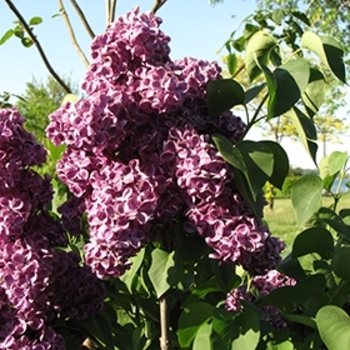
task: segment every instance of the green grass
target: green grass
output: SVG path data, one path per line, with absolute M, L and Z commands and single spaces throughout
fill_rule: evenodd
M 279 237 L 284 240 L 287 246 L 291 244 L 295 236 L 303 230 L 302 226 L 297 227 L 296 223 L 296 219 L 292 204 L 290 199 L 280 198 L 276 198 L 274 208 L 272 211 L 266 206 L 264 213 L 264 218 L 268 224 L 270 230 L 273 235 Z M 350 193 L 343 196 L 340 201 L 338 205 L 337 211 L 344 208 L 350 208 Z M 321 206 L 328 207 L 332 205 L 333 201 L 331 197 L 322 197 Z

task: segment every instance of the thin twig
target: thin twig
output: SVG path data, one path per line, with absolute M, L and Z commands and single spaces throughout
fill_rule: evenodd
M 75 0 L 69 0 L 76 11 L 83 24 L 89 35 L 91 39 L 94 39 L 95 35 L 95 34 L 92 29 L 83 12 Z
M 168 350 L 170 349 L 169 330 L 169 314 L 167 300 L 165 296 L 163 295 L 160 299 L 160 324 L 161 330 L 160 345 L 160 349 L 163 350 Z
M 155 0 L 155 2 L 152 9 L 151 8 L 151 13 L 152 11 L 155 15 L 156 13 L 167 1 L 168 0 Z
M 106 24 L 107 26 L 110 22 L 110 14 L 111 4 L 111 0 L 106 0 Z
M 58 3 L 61 9 L 61 13 L 62 15 L 68 30 L 69 35 L 71 39 L 72 43 L 82 60 L 86 67 L 88 68 L 90 64 L 86 56 L 77 41 L 74 31 L 67 13 L 64 6 L 63 1 L 64 0 L 58 0 Z
M 72 93 L 71 89 L 67 86 L 67 85 L 59 76 L 53 68 L 48 60 L 48 59 L 40 43 L 37 38 L 33 33 L 31 29 L 21 14 L 12 2 L 11 0 L 5 0 L 10 9 L 15 15 L 18 19 L 28 35 L 37 48 L 42 59 L 46 67 L 50 73 L 54 78 L 62 87 L 67 93 Z
M 116 10 L 117 0 L 112 0 L 110 11 L 110 22 L 114 22 L 116 13 Z

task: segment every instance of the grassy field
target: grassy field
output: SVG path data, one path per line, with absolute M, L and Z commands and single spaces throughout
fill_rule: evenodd
M 265 209 L 264 214 L 264 218 L 267 222 L 269 226 L 270 230 L 274 236 L 277 236 L 284 240 L 287 245 L 290 245 L 297 234 L 303 230 L 303 227 L 296 226 L 296 219 L 292 204 L 290 199 L 285 199 L 279 198 L 275 199 L 275 203 L 274 210 L 271 211 L 267 206 Z M 350 208 L 350 192 L 342 197 L 338 205 L 338 209 L 346 208 Z M 331 205 L 333 203 L 332 198 L 328 197 L 322 197 L 322 201 L 321 205 L 326 207 Z

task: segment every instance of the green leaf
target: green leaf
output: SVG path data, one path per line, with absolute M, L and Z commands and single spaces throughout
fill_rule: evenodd
M 338 173 L 339 171 L 343 169 L 343 168 L 346 164 L 348 157 L 348 155 L 347 151 L 343 152 L 335 151 L 329 157 L 328 163 L 329 167 L 329 173 L 330 175 L 334 175 Z
M 202 284 L 197 287 L 192 291 L 190 296 L 185 300 L 183 304 L 184 306 L 195 303 L 201 299 L 205 298 L 209 293 L 214 292 L 218 292 L 226 288 L 220 288 L 218 281 L 217 283 L 217 278 L 213 276 Z M 230 283 L 228 284 L 232 287 L 235 283 Z M 241 278 L 237 278 L 237 282 L 239 283 Z M 229 289 L 232 290 L 233 288 Z
M 285 151 L 278 143 L 271 141 L 262 141 L 259 143 L 264 143 L 272 150 L 274 159 L 273 164 L 273 170 L 272 174 L 269 179 L 269 182 L 278 188 L 282 190 L 283 183 L 289 172 L 289 162 L 288 157 Z
M 207 303 L 203 302 L 197 302 L 199 303 L 189 305 L 184 309 L 180 315 L 179 319 L 178 328 L 178 340 L 181 347 L 185 348 L 189 347 L 192 341 L 196 336 L 199 330 L 203 324 L 207 323 L 212 315 L 214 308 L 213 306 Z
M 227 293 L 234 289 L 239 284 L 241 280 L 240 277 L 235 274 L 235 267 L 232 265 L 223 265 L 218 263 L 217 260 L 211 259 L 210 264 L 213 270 L 214 275 L 219 286 L 224 293 Z
M 263 200 L 263 193 L 261 190 L 260 194 L 253 198 L 253 195 L 250 190 L 248 183 L 244 174 L 239 169 L 235 169 L 233 183 L 233 184 L 240 194 L 249 208 L 260 223 L 261 223 L 262 219 L 262 209 L 264 205 Z
M 232 343 L 234 338 L 238 336 L 237 331 L 235 328 L 234 319 L 237 315 L 234 315 L 226 310 L 221 308 L 218 308 L 214 310 L 213 314 L 212 333 L 210 337 L 211 343 L 211 349 L 232 349 Z
M 278 269 L 286 275 L 293 278 L 297 280 L 300 280 L 306 277 L 306 275 L 298 259 L 294 258 L 293 259 L 291 254 L 290 254 L 283 260 L 278 265 Z
M 292 313 L 295 309 L 295 305 L 307 305 L 311 301 L 316 302 L 320 296 L 324 295 L 324 291 L 326 286 L 326 282 L 324 274 L 315 274 L 307 277 L 294 286 L 287 286 L 275 289 L 262 300 L 261 306 L 267 306 L 272 305 L 277 307 L 284 312 L 288 314 Z
M 199 330 L 195 338 L 193 345 L 192 350 L 211 350 L 210 343 L 210 336 L 212 328 L 212 324 L 204 324 Z
M 302 96 L 302 99 L 306 109 L 308 115 L 311 119 L 318 112 L 325 99 L 325 95 L 327 86 L 327 84 L 323 75 L 319 70 L 310 67 L 310 74 L 309 83 Z
M 273 11 L 271 18 L 276 24 L 280 25 L 285 15 L 285 12 L 281 9 L 277 9 Z
M 295 258 L 303 256 L 307 254 L 316 252 L 322 257 L 326 259 L 331 258 L 333 252 L 334 244 L 333 238 L 330 232 L 326 229 L 317 227 L 313 227 L 308 229 L 297 235 L 294 241 L 292 251 L 292 256 Z
M 209 113 L 210 117 L 216 117 L 228 110 L 237 105 L 244 104 L 245 98 L 244 91 L 242 87 L 237 81 L 230 79 L 222 79 L 220 80 L 216 80 L 209 83 L 208 88 L 207 98 L 209 109 Z
M 14 33 L 13 29 L 9 29 L 9 30 L 5 32 L 5 34 L 1 37 L 0 41 L 0 45 L 4 44 L 5 42 L 11 38 L 14 34 Z
M 310 218 L 313 213 L 318 209 L 322 193 L 322 181 L 320 177 L 316 175 L 312 174 L 307 174 L 302 177 L 292 186 L 291 191 L 291 197 L 294 209 L 296 214 L 297 220 L 297 224 L 299 225 L 303 223 Z
M 315 126 L 313 121 L 302 113 L 297 107 L 294 107 L 286 113 L 285 112 L 285 117 L 294 125 L 296 129 L 302 144 L 313 160 L 316 165 L 316 160 L 317 144 L 309 140 L 312 139 L 317 139 L 317 135 Z
M 174 252 L 170 253 L 160 249 L 155 249 L 152 253 L 152 262 L 148 274 L 152 284 L 156 292 L 157 298 L 159 298 L 170 288 L 178 282 L 178 271 L 175 270 L 174 256 Z
M 47 144 L 48 150 L 53 161 L 56 163 L 60 160 L 62 156 L 66 149 L 66 145 L 62 144 L 58 146 L 55 146 L 49 139 Z
M 130 260 L 132 263 L 131 269 L 127 270 L 124 275 L 120 277 L 120 280 L 124 282 L 128 289 L 130 293 L 132 293 L 132 289 L 131 289 L 134 278 L 141 265 L 143 262 L 145 254 L 145 250 L 143 247 L 138 253 L 135 257 L 131 258 Z
M 308 49 L 318 55 L 321 60 L 333 73 L 338 79 L 345 83 L 346 83 L 345 70 L 343 59 L 344 52 L 338 42 L 334 39 L 330 37 L 326 36 L 319 36 L 316 34 L 308 31 L 303 34 L 301 41 L 301 46 Z
M 263 30 L 259 30 L 252 35 L 249 40 L 246 49 L 245 64 L 246 70 L 250 78 L 251 83 L 261 72 L 261 68 L 258 66 L 257 61 L 261 64 L 267 64 L 270 52 L 277 44 L 276 40 L 273 35 Z
M 33 45 L 33 41 L 28 37 L 26 37 L 21 40 L 22 45 L 26 47 L 27 48 L 31 47 Z
M 237 350 L 255 349 L 258 344 L 260 336 L 260 331 L 259 318 L 257 314 L 253 311 L 248 309 L 245 309 L 242 314 L 237 317 L 234 322 L 235 329 L 239 332 L 239 336 L 233 341 L 232 345 L 232 349 Z
M 14 35 L 19 38 L 22 39 L 24 38 L 24 34 L 25 34 L 22 26 L 21 25 L 17 25 L 14 30 Z
M 42 23 L 43 21 L 44 20 L 40 17 L 39 17 L 35 16 L 37 17 L 32 17 L 29 22 L 29 25 L 37 25 Z
M 283 314 L 283 318 L 289 321 L 305 325 L 311 328 L 316 329 L 316 326 L 315 319 L 309 316 L 300 315 L 288 314 Z
M 246 105 L 251 101 L 258 96 L 261 91 L 265 88 L 266 84 L 267 83 L 262 83 L 262 84 L 255 86 L 251 88 L 245 92 L 245 99 L 244 104 Z
M 253 194 L 253 198 L 256 198 L 256 196 L 261 190 L 266 181 L 269 180 L 273 173 L 274 167 L 274 154 L 268 144 L 264 142 L 260 142 L 248 141 L 244 140 L 236 146 L 242 156 L 246 169 L 244 173 L 251 188 Z
M 304 12 L 294 11 L 292 11 L 291 14 L 295 17 L 303 22 L 307 25 L 309 26 L 311 25 L 310 21 L 307 16 L 306 16 Z
M 258 219 L 261 215 L 256 202 L 266 181 L 270 179 L 273 174 L 274 168 L 274 153 L 266 142 L 241 141 L 235 148 L 228 139 L 221 135 L 215 134 L 212 138 L 218 150 L 225 160 L 235 168 L 241 171 L 244 176 L 245 180 L 240 177 L 239 173 L 235 173 L 234 182 L 237 188 L 252 210 Z M 249 186 L 249 190 L 247 190 L 247 185 Z
M 292 60 L 277 68 L 273 73 L 275 85 L 273 93 L 270 92 L 270 97 L 268 103 L 268 118 L 270 119 L 282 115 L 292 108 L 298 101 L 306 89 L 309 81 L 310 70 L 307 61 L 302 58 L 297 58 L 299 59 Z M 287 89 L 289 93 L 285 93 Z
M 332 262 L 332 267 L 336 275 L 342 278 L 347 281 L 350 281 L 350 268 L 349 270 L 350 262 L 350 247 L 348 246 L 342 246 L 335 251 Z
M 350 319 L 347 313 L 339 307 L 331 305 L 327 305 L 322 308 L 317 312 L 316 317 L 316 322 L 321 338 L 326 345 L 329 350 L 339 350 L 350 349 L 350 335 L 349 331 L 350 327 Z
M 318 217 L 342 236 L 348 239 L 350 239 L 350 227 L 346 226 L 341 217 L 336 214 L 332 209 L 323 207 L 319 209 L 318 213 Z
M 227 57 L 227 65 L 229 73 L 232 75 L 235 73 L 237 66 L 237 56 L 234 54 L 229 54 Z
M 105 320 L 105 318 L 98 314 L 95 317 L 97 323 L 102 337 L 99 340 L 105 345 L 106 349 L 108 349 L 113 350 L 114 348 L 114 337 L 113 337 L 111 325 Z

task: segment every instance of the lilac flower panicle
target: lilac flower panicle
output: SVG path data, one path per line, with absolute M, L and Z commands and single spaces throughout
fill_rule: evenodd
M 263 276 L 255 276 L 251 283 L 250 288 L 255 290 L 255 293 L 247 290 L 247 284 L 244 284 L 227 294 L 225 307 L 228 311 L 233 312 L 241 310 L 242 306 L 239 300 L 246 300 L 253 303 L 259 298 L 269 295 L 274 290 L 286 286 L 293 286 L 296 284 L 296 280 L 285 275 L 276 270 L 271 270 Z M 268 306 L 263 308 L 267 315 L 265 319 L 279 329 L 285 326 L 285 322 L 280 318 L 275 316 L 280 312 L 273 306 Z
M 92 57 L 91 65 L 82 85 L 87 95 L 74 104 L 68 103 L 51 115 L 47 134 L 56 145 L 64 144 L 67 148 L 57 168 L 58 176 L 80 202 L 84 204 L 90 228 L 90 240 L 85 247 L 86 263 L 99 278 L 120 277 L 130 266 L 130 259 L 150 240 L 159 239 L 165 229 L 170 233 L 180 215 L 185 219 L 184 229 L 191 234 L 199 234 L 212 249 L 211 258 L 230 264 L 239 264 L 255 275 L 265 273 L 278 263 L 283 245 L 278 239 L 273 238 L 267 228 L 259 223 L 236 190 L 232 188 L 233 171 L 212 144 L 211 135 L 217 133 L 224 135 L 233 143 L 238 143 L 246 125 L 229 111 L 214 119 L 210 119 L 206 98 L 208 83 L 221 78 L 218 64 L 192 58 L 172 61 L 170 57 L 169 38 L 160 29 L 161 20 L 152 13 L 141 14 L 139 8 L 135 8 L 109 25 L 105 33 L 96 37 L 91 45 Z M 74 214 L 82 215 L 70 205 L 60 208 L 64 225 L 72 231 L 78 231 L 77 222 L 72 227 Z
M 86 265 L 81 265 L 80 260 L 67 253 L 56 251 L 55 246 L 67 246 L 67 235 L 61 222 L 50 214 L 49 205 L 53 197 L 53 191 L 48 176 L 42 177 L 30 167 L 43 164 L 47 152 L 23 127 L 25 120 L 16 109 L 0 109 L 0 282 L 0 349 L 15 349 L 62 350 L 66 348 L 64 338 L 54 330 L 55 322 L 61 317 L 83 319 L 91 316 L 100 311 L 105 294 L 104 286 Z M 61 267 L 62 261 L 70 261 L 65 265 L 66 271 Z M 64 295 L 65 300 L 59 299 Z

